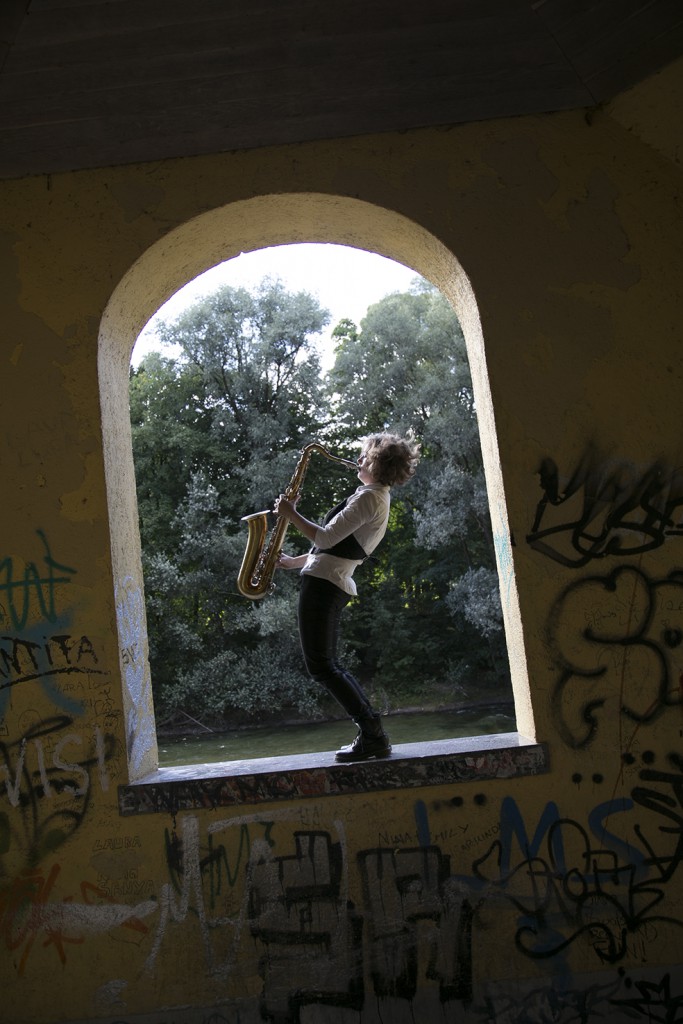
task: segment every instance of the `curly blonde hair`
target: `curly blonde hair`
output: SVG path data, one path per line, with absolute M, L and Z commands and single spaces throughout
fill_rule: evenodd
M 403 438 L 396 434 L 384 432 L 370 434 L 362 439 L 362 453 L 365 457 L 365 465 L 368 471 L 378 483 L 390 486 L 406 484 L 414 476 L 420 457 L 420 445 L 409 437 Z

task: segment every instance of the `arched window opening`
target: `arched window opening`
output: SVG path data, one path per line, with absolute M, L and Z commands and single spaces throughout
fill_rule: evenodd
M 363 248 L 367 257 L 370 237 L 373 239 L 372 249 L 385 259 L 398 259 L 411 282 L 414 298 L 410 298 L 410 287 L 396 290 L 392 301 L 373 307 L 374 318 L 365 324 L 366 338 L 363 339 L 363 329 L 351 317 L 342 318 L 346 323 L 333 322 L 330 326 L 338 331 L 332 342 L 348 354 L 352 349 L 361 364 L 353 365 L 353 359 L 346 359 L 346 379 L 338 365 L 337 384 L 358 379 L 358 371 L 363 370 L 366 374 L 374 369 L 368 340 L 371 335 L 376 348 L 386 340 L 381 337 L 383 331 L 396 331 L 396 321 L 415 314 L 418 306 L 420 314 L 444 317 L 444 296 L 456 311 L 466 339 L 472 368 L 474 399 L 482 431 L 482 448 L 479 457 L 486 467 L 491 517 L 488 533 L 500 576 L 501 607 L 506 619 L 507 634 L 513 638 L 512 674 L 518 730 L 529 738 L 533 737 L 533 729 L 523 659 L 520 659 L 519 631 L 516 611 L 516 596 L 511 564 L 505 506 L 500 486 L 500 473 L 481 344 L 481 335 L 476 307 L 469 283 L 451 254 L 415 225 L 407 225 L 403 218 L 356 201 L 347 201 L 349 205 L 342 217 L 345 231 L 340 230 L 339 210 L 327 197 L 304 196 L 296 198 L 300 214 L 306 209 L 307 215 L 289 219 L 283 208 L 275 219 L 276 229 L 273 230 L 273 216 L 269 219 L 270 229 L 260 237 L 256 230 L 247 246 L 234 227 L 244 230 L 244 211 L 239 208 L 249 204 L 238 204 L 202 218 L 210 240 L 217 233 L 217 222 L 233 221 L 232 244 L 222 243 L 222 260 L 208 259 L 217 268 L 211 273 L 218 274 L 220 265 L 230 267 L 223 261 L 230 260 L 232 247 L 236 252 L 254 252 L 262 243 L 269 243 L 268 252 L 273 252 L 277 246 L 286 246 L 291 257 L 295 243 L 339 242 L 345 246 Z M 350 656 L 367 657 L 367 640 L 371 638 L 372 664 L 360 665 L 361 672 L 372 671 L 377 682 L 372 694 L 385 711 L 404 712 L 398 720 L 409 727 L 405 732 L 392 721 L 392 742 L 400 744 L 403 742 L 436 738 L 434 719 L 428 713 L 421 713 L 422 731 L 416 732 L 415 721 L 405 715 L 406 706 L 440 707 L 442 724 L 445 721 L 453 736 L 463 732 L 449 724 L 447 717 L 443 714 L 444 705 L 462 709 L 463 704 L 472 705 L 474 688 L 471 681 L 468 691 L 467 679 L 458 679 L 458 657 L 453 658 L 445 673 L 442 650 L 439 652 L 440 662 L 438 671 L 430 676 L 428 669 L 422 681 L 414 678 L 416 664 L 425 667 L 429 660 L 430 644 L 435 645 L 437 634 L 445 632 L 439 622 L 430 636 L 430 621 L 434 608 L 445 611 L 450 597 L 450 613 L 459 615 L 462 623 L 469 614 L 476 632 L 476 616 L 480 615 L 479 630 L 484 638 L 489 625 L 483 620 L 486 612 L 486 565 L 477 566 L 467 551 L 467 539 L 463 531 L 455 532 L 470 561 L 465 582 L 449 581 L 439 570 L 443 570 L 444 557 L 439 558 L 438 547 L 452 542 L 453 524 L 448 524 L 449 473 L 452 476 L 458 453 L 449 453 L 453 458 L 446 458 L 443 465 L 430 464 L 430 453 L 425 452 L 425 482 L 422 489 L 422 499 L 433 502 L 429 508 L 410 507 L 410 518 L 416 521 L 420 544 L 416 550 L 418 562 L 421 557 L 432 566 L 431 607 L 424 607 L 420 611 L 411 606 L 416 604 L 415 596 L 406 590 L 406 566 L 403 567 L 403 580 L 387 579 L 396 574 L 391 570 L 392 550 L 387 550 L 386 558 L 372 572 L 368 580 L 359 580 L 359 590 L 365 595 L 369 591 L 374 602 L 369 619 L 363 620 L 362 602 L 347 610 L 344 628 L 351 645 Z M 211 664 L 201 660 L 201 636 L 191 636 L 189 650 L 187 652 L 189 659 L 182 674 L 182 686 L 175 692 L 180 698 L 176 719 L 174 722 L 172 705 L 158 700 L 157 705 L 166 718 L 166 726 L 182 726 L 182 722 L 193 722 L 193 729 L 212 737 L 208 745 L 214 749 L 208 758 L 202 752 L 192 753 L 192 743 L 185 742 L 181 755 L 166 745 L 167 735 L 162 729 L 162 761 L 235 760 L 242 756 L 234 742 L 231 744 L 217 728 L 217 714 L 206 711 L 206 705 L 218 707 L 220 695 L 213 690 L 220 690 L 221 680 L 228 681 L 232 671 L 234 689 L 242 682 L 247 705 L 258 689 L 259 672 L 281 673 L 292 670 L 284 663 L 273 666 L 272 633 L 278 629 L 291 639 L 295 633 L 295 607 L 291 580 L 283 581 L 279 595 L 260 602 L 258 610 L 252 606 L 237 612 L 243 619 L 249 613 L 253 622 L 242 653 L 229 645 Z M 146 646 L 146 621 L 143 597 L 139 536 L 134 537 L 138 522 L 130 516 L 134 506 L 126 508 L 116 507 L 112 510 L 112 549 L 118 562 L 116 600 L 122 651 L 122 674 L 127 705 L 129 757 L 132 780 L 157 767 L 156 724 L 153 712 L 151 690 L 152 690 L 148 661 L 144 653 Z M 220 511 L 214 504 L 217 499 L 216 483 L 200 459 L 191 467 L 191 452 L 185 460 L 192 492 L 187 492 L 174 511 L 176 526 L 186 532 L 181 542 L 195 548 L 193 554 L 201 563 L 201 546 L 205 556 L 211 545 L 210 523 L 224 532 L 225 522 L 221 522 Z M 115 389 L 112 385 L 112 376 L 121 376 L 122 352 L 129 353 L 137 335 L 129 333 L 135 320 L 140 327 L 154 311 L 148 303 L 140 303 L 136 310 L 135 303 L 125 306 L 128 323 L 115 322 L 116 304 L 110 305 L 102 330 L 101 370 L 103 381 L 108 381 L 107 397 L 103 396 L 104 418 L 113 413 L 115 406 L 120 414 L 123 385 L 120 379 Z M 144 401 L 159 401 L 159 393 L 167 385 L 177 384 L 173 363 L 165 363 L 155 357 L 142 363 L 139 348 L 134 359 L 132 396 L 141 404 L 136 413 L 144 420 Z M 183 625 L 181 615 L 171 622 L 172 602 L 171 597 L 176 580 L 177 565 L 169 558 L 160 557 L 160 549 L 156 552 L 156 558 L 149 560 L 148 572 L 156 573 L 154 585 L 160 602 L 151 601 L 152 613 L 161 617 L 152 624 L 156 631 L 164 614 L 171 639 L 174 629 L 180 637 Z M 404 673 L 410 676 L 409 685 L 392 688 L 391 665 L 383 664 L 376 630 L 373 632 L 378 609 L 386 605 L 389 592 L 396 608 L 389 608 L 385 622 L 379 625 L 387 638 L 387 623 L 393 624 L 395 619 L 395 631 L 389 640 L 394 655 L 400 655 Z M 504 710 L 497 723 L 494 716 L 500 709 L 492 705 L 502 704 L 510 691 L 502 688 L 489 699 L 488 721 L 473 725 L 471 731 L 510 732 L 507 722 L 515 723 L 512 713 L 506 719 Z M 355 434 L 364 427 L 357 407 L 354 415 L 346 410 L 344 432 L 322 419 L 319 426 L 330 436 L 322 439 L 340 442 L 349 446 Z M 396 353 L 394 362 L 403 361 L 402 371 L 410 379 L 403 385 L 403 400 L 418 384 L 414 380 L 416 368 L 422 359 L 417 350 Z M 199 248 L 197 223 L 188 226 L 183 248 L 186 268 L 188 251 L 191 251 L 199 274 L 203 268 L 208 250 Z M 432 354 L 441 351 L 444 363 L 436 368 L 437 378 L 432 381 L 431 391 L 423 379 L 419 386 L 426 387 L 430 395 L 434 411 L 438 407 L 437 384 L 441 386 L 448 371 L 448 356 L 443 352 L 443 339 L 438 343 L 432 338 Z M 344 722 L 338 723 L 326 741 L 323 731 L 317 745 L 311 744 L 311 726 L 303 725 L 304 742 L 309 749 L 332 749 L 338 742 L 340 724 L 345 733 L 348 729 Z M 337 477 L 332 487 L 350 487 L 347 478 L 342 483 L 338 474 L 331 473 L 329 465 L 313 465 L 311 475 L 315 474 L 312 496 L 325 494 L 325 487 L 316 482 L 318 477 Z M 388 374 L 386 380 L 376 382 L 380 392 L 389 385 L 396 389 L 396 374 L 392 376 L 385 353 L 383 360 L 375 360 L 374 375 Z M 141 268 L 136 266 L 116 294 L 124 306 L 124 296 L 130 297 L 138 286 Z M 396 638 L 402 629 L 400 605 L 411 627 L 405 631 L 410 635 L 411 628 L 413 633 L 402 652 L 396 651 Z M 391 407 L 402 429 L 408 423 L 408 403 L 401 404 L 399 397 Z M 289 451 L 282 451 L 282 444 L 270 445 L 280 451 L 275 463 L 284 468 L 287 454 L 291 468 L 296 455 L 290 446 Z M 313 701 L 310 709 L 312 717 L 329 717 L 331 709 L 325 702 Z M 278 197 L 262 197 L 249 203 L 261 203 L 273 213 L 273 203 L 277 204 Z M 302 677 L 302 699 L 298 711 L 306 712 L 306 692 L 310 700 L 310 685 L 308 691 Z M 182 385 L 190 387 L 183 399 L 188 405 L 198 397 L 192 397 L 192 381 L 183 380 Z M 157 305 L 169 294 L 169 281 L 157 291 Z M 460 486 L 461 508 L 465 500 L 463 480 L 450 482 L 451 489 Z M 150 266 L 159 269 L 161 253 L 145 254 L 151 260 Z M 274 753 L 287 753 L 289 749 L 304 749 L 282 745 L 282 733 L 279 732 L 280 747 L 275 748 Z M 263 693 L 256 693 L 256 705 L 251 710 L 262 716 L 264 709 L 258 706 L 258 701 L 263 702 Z M 399 494 L 394 495 L 397 509 L 404 512 L 407 507 Z M 298 641 L 290 645 L 289 658 L 298 656 Z M 430 436 L 430 447 L 434 449 L 436 432 L 430 427 L 426 432 Z M 193 643 L 198 669 L 193 673 L 191 664 Z M 315 233 L 305 226 L 318 215 Z M 128 455 L 126 468 L 133 486 L 131 460 Z M 264 642 L 254 647 L 254 638 L 261 631 Z M 265 650 L 265 668 L 260 662 L 262 652 L 252 652 L 261 647 Z M 206 437 L 213 431 L 212 441 L 217 442 L 215 420 Z M 288 730 L 294 744 L 301 742 L 294 730 Z M 424 279 L 421 285 L 418 274 L 435 283 L 431 290 Z M 428 417 L 431 410 L 424 407 L 424 395 L 422 397 L 422 415 Z M 261 473 L 261 489 L 269 479 L 268 473 Z M 172 458 L 165 470 L 173 475 L 175 471 Z M 166 663 L 170 660 L 169 635 L 164 642 L 167 644 Z M 324 354 L 329 368 L 334 364 L 329 352 Z M 205 281 L 198 281 L 198 290 L 205 294 Z M 265 752 L 261 742 L 256 753 L 262 758 Z M 354 457 L 354 452 L 349 450 L 341 452 L 345 457 Z M 506 665 L 496 667 L 502 675 L 506 675 Z M 295 237 L 292 223 L 296 224 L 301 237 Z M 230 230 L 223 232 L 222 239 L 231 239 Z M 436 661 L 436 647 L 431 646 L 432 660 Z M 173 240 L 173 249 L 178 252 L 178 237 Z M 400 544 L 401 530 L 396 528 L 396 540 Z M 337 416 L 343 407 L 338 395 Z M 404 328 L 414 334 L 415 323 Z M 472 722 L 483 713 L 475 712 L 470 718 Z M 468 485 L 471 485 L 475 474 L 469 473 Z M 385 547 L 391 548 L 391 536 L 388 536 Z M 419 619 L 422 616 L 422 634 L 420 639 Z M 249 721 L 249 714 L 242 717 L 242 724 Z M 183 432 L 175 439 L 183 444 Z M 349 238 L 349 224 L 353 225 L 352 238 Z M 429 329 L 423 330 L 429 344 Z M 386 408 L 377 412 L 386 418 Z M 310 507 L 311 518 L 315 518 L 315 509 Z M 280 490 L 288 480 L 280 479 Z M 164 265 L 164 274 L 169 277 L 167 264 Z M 244 508 L 243 515 L 256 509 Z M 144 474 L 144 467 L 138 467 L 138 474 Z M 493 569 L 493 556 L 489 565 L 489 572 Z M 409 424 L 416 427 L 420 435 L 420 424 Z M 394 429 L 394 424 L 385 424 L 388 429 Z M 457 332 L 459 322 L 453 317 Z M 393 318 L 393 325 L 383 322 Z M 348 334 L 356 332 L 351 342 Z M 230 610 L 234 611 L 235 603 L 230 603 Z M 436 523 L 438 510 L 441 524 Z M 365 344 L 365 365 L 362 352 Z M 190 450 L 197 440 L 188 444 Z M 228 585 L 235 590 L 232 579 Z M 432 331 L 439 329 L 433 322 Z M 253 223 L 260 223 L 260 218 L 255 218 Z M 475 502 L 471 493 L 467 499 Z M 294 708 L 287 709 L 290 717 Z M 170 492 L 162 499 L 168 501 Z M 108 459 L 115 457 L 112 450 Z M 115 358 L 112 349 L 118 349 Z M 110 443 L 113 440 L 105 430 Z M 132 409 L 135 423 L 136 410 Z M 165 429 L 161 423 L 155 427 Z M 170 240 L 165 251 L 169 252 Z M 182 686 L 185 686 L 185 693 L 182 693 Z M 197 702 L 203 696 L 205 700 Z

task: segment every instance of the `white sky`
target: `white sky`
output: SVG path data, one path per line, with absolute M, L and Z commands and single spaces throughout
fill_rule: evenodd
M 321 339 L 321 353 L 324 367 L 329 367 L 330 358 L 325 356 L 331 332 L 341 319 L 347 317 L 359 325 L 369 307 L 389 293 L 408 291 L 417 274 L 412 270 L 376 254 L 340 245 L 311 243 L 278 246 L 243 254 L 223 263 L 192 280 L 167 301 L 148 323 L 139 337 L 133 352 L 132 361 L 135 367 L 150 350 L 163 351 L 155 331 L 158 321 L 172 321 L 188 306 L 202 296 L 208 295 L 225 284 L 252 289 L 266 276 L 280 279 L 288 291 L 306 291 L 315 296 L 322 307 L 330 311 L 331 319 Z

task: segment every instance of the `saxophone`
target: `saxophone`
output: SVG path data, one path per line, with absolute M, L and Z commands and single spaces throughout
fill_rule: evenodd
M 269 540 L 266 544 L 268 510 L 243 516 L 241 521 L 247 522 L 248 532 L 247 545 L 237 580 L 238 590 L 243 596 L 253 600 L 261 598 L 274 590 L 273 576 L 284 541 L 289 521 L 281 515 L 277 516 L 276 523 Z M 303 449 L 293 475 L 284 493 L 285 498 L 291 501 L 300 493 L 311 456 L 314 452 L 318 452 L 330 460 L 355 471 L 358 467 L 358 463 L 332 455 L 319 442 L 313 442 Z

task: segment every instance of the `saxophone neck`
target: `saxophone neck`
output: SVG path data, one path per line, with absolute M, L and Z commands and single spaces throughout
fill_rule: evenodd
M 300 462 L 305 459 L 307 464 L 311 454 L 315 451 L 321 454 L 326 458 L 331 461 L 342 465 L 350 470 L 357 471 L 358 467 L 357 462 L 333 455 L 319 442 L 312 442 L 303 449 Z

